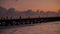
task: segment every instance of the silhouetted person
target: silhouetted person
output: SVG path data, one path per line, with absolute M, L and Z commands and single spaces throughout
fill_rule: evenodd
M 19 19 L 21 19 L 21 16 L 19 16 Z
M 28 19 L 30 19 L 30 16 L 28 16 Z
M 8 16 L 6 16 L 6 19 L 8 19 Z
M 10 16 L 10 19 L 12 19 L 12 16 Z

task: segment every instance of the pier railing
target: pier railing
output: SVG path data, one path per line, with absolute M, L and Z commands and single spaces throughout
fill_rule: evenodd
M 14 25 L 27 24 L 31 24 L 40 23 L 44 23 L 54 21 L 60 21 L 60 17 L 51 17 L 39 18 L 29 18 L 21 19 L 21 17 L 18 19 L 0 19 L 0 26 L 3 26 Z

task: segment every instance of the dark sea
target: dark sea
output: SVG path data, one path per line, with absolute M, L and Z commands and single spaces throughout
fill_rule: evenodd
M 60 34 L 60 21 L 55 21 L 57 22 L 52 22 L 42 23 L 34 24 L 22 25 L 14 26 L 16 25 L 12 26 L 5 26 L 1 27 L 0 25 L 0 34 Z

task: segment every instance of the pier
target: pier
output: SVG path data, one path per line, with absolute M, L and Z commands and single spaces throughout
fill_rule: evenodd
M 51 17 L 39 18 L 27 18 L 21 19 L 21 17 L 18 19 L 0 19 L 0 26 L 5 26 L 12 25 L 16 25 L 27 24 L 31 24 L 44 23 L 54 21 L 60 21 L 60 17 Z

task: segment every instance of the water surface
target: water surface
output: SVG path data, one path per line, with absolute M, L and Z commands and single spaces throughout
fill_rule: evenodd
M 58 22 L 51 22 L 38 24 L 27 25 L 19 26 L 21 25 L 17 26 L 8 26 L 7 28 L 5 27 L 4 29 L 0 29 L 0 34 L 60 34 L 60 21 L 56 21 Z

